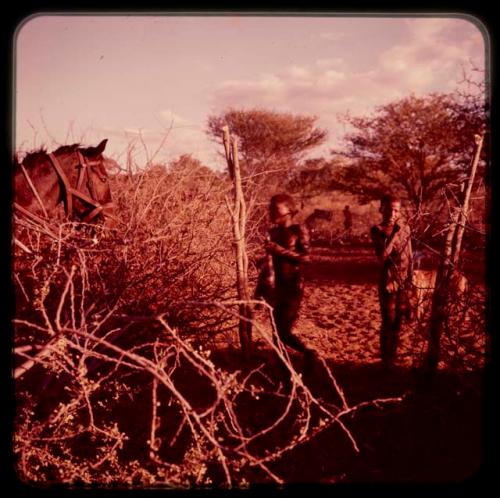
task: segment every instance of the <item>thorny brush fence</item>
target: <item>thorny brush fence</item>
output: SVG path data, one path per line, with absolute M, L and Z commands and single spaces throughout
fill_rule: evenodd
M 292 374 L 292 392 L 286 393 L 267 376 L 264 364 L 229 371 L 216 365 L 209 357 L 217 338 L 234 330 L 238 317 L 233 287 L 230 234 L 223 198 L 229 187 L 217 176 L 205 170 L 174 166 L 169 169 L 152 168 L 140 174 L 115 178 L 114 194 L 125 226 L 113 233 L 100 233 L 105 229 L 72 223 L 60 224 L 58 238 L 46 237 L 41 227 L 18 224 L 16 235 L 29 251 L 16 247 L 13 276 L 16 293 L 15 340 L 17 366 L 15 451 L 19 475 L 26 481 L 99 484 L 161 484 L 171 486 L 210 485 L 244 485 L 253 471 L 259 480 L 281 482 L 281 478 L 272 471 L 273 462 L 297 445 L 317 435 L 332 424 L 339 424 L 355 448 L 357 443 L 342 420 L 357 408 L 349 406 L 330 372 L 332 391 L 338 393 L 338 405 L 327 404 L 315 398 L 294 368 L 283 348 L 277 351 Z M 273 411 L 256 425 L 252 416 L 261 391 L 272 397 Z M 255 324 L 254 330 L 276 349 L 269 334 Z
M 317 396 L 281 344 L 274 345 L 269 328 L 255 320 L 254 333 L 283 363 L 293 379 L 287 389 L 276 375 L 281 369 L 263 362 L 225 368 L 219 352 L 236 341 L 238 303 L 235 298 L 230 226 L 223 199 L 231 187 L 224 179 L 206 169 L 178 163 L 168 168 L 151 168 L 135 175 L 115 177 L 113 193 L 125 224 L 114 232 L 74 223 L 61 224 L 56 239 L 46 236 L 41 227 L 17 224 L 17 235 L 29 252 L 16 245 L 13 272 L 16 296 L 15 337 L 16 366 L 21 366 L 16 383 L 16 413 L 14 443 L 18 476 L 29 483 L 106 486 L 154 485 L 176 487 L 207 486 L 242 487 L 254 482 L 284 482 L 275 464 L 300 445 L 319 436 L 330 427 L 337 426 L 354 452 L 359 448 L 355 435 L 349 429 L 350 418 L 367 405 L 381 410 L 387 404 L 398 403 L 402 398 L 366 400 L 352 406 L 326 363 L 322 361 L 324 390 L 330 392 L 328 399 Z

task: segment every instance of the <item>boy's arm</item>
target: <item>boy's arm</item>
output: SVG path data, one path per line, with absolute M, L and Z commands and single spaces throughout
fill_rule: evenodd
M 309 256 L 308 254 L 310 249 L 309 234 L 305 227 L 300 227 L 299 238 L 297 246 L 297 251 L 287 249 L 280 245 L 274 242 L 270 241 L 266 243 L 266 250 L 273 254 L 285 257 L 295 262 L 305 262 L 309 261 Z
M 303 255 L 303 261 L 309 260 L 310 246 L 310 236 L 307 227 L 303 226 L 299 226 L 299 234 L 298 249 L 299 253 Z
M 385 262 L 390 256 L 392 252 L 395 239 L 396 235 L 401 229 L 399 225 L 395 224 L 392 231 L 390 235 L 386 238 L 382 231 L 376 226 L 372 227 L 371 231 L 371 235 L 375 250 L 375 251 L 380 262 Z
M 383 256 L 384 251 L 385 247 L 385 237 L 381 230 L 377 226 L 373 226 L 370 231 L 370 234 L 375 252 L 379 261 L 382 262 L 385 260 Z

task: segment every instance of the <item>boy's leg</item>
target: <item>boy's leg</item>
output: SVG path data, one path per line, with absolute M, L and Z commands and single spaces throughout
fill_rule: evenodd
M 401 319 L 397 306 L 397 295 L 394 293 L 390 293 L 384 292 L 381 297 L 380 302 L 381 305 L 382 321 L 380 332 L 380 349 L 382 362 L 386 366 L 392 365 L 396 351 Z
M 300 298 L 288 300 L 287 302 L 278 304 L 275 309 L 275 317 L 277 332 L 280 339 L 285 345 L 303 354 L 304 356 L 304 368 L 306 373 L 312 372 L 316 361 L 316 355 L 314 351 L 306 346 L 299 337 L 293 334 L 292 329 L 297 318 L 300 305 Z M 288 385 L 290 381 L 290 372 L 282 365 L 285 381 L 285 385 Z
M 296 336 L 292 333 L 292 329 L 298 317 L 302 296 L 300 292 L 298 292 L 291 295 L 287 299 L 277 303 L 275 310 L 276 312 L 275 317 L 278 335 L 284 344 L 302 353 L 306 353 L 310 351 L 304 343 Z
M 398 346 L 403 314 L 402 306 L 403 292 L 399 291 L 394 294 L 394 311 L 392 325 L 392 331 L 391 338 L 392 336 L 391 351 L 391 356 L 393 359 L 396 357 L 396 353 Z

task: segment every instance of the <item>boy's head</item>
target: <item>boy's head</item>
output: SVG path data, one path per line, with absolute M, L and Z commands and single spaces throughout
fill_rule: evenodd
M 382 214 L 384 223 L 396 223 L 400 217 L 401 205 L 400 198 L 396 196 L 391 194 L 387 194 L 381 198 L 379 212 Z
M 294 200 L 290 195 L 286 194 L 276 194 L 271 198 L 269 207 L 271 220 L 274 223 L 281 225 L 288 223 L 291 219 L 297 212 L 296 206 Z

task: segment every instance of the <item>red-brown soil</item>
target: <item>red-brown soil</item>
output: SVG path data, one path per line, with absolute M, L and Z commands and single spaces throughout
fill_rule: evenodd
M 403 396 L 401 403 L 379 409 L 372 407 L 352 417 L 348 424 L 360 447 L 360 454 L 355 453 L 343 434 L 335 426 L 324 432 L 320 437 L 300 446 L 278 463 L 276 468 L 288 483 L 326 483 L 337 482 L 362 483 L 447 483 L 457 487 L 461 481 L 473 478 L 484 464 L 485 450 L 483 438 L 487 414 L 485 410 L 483 386 L 484 376 L 483 364 L 486 330 L 472 330 L 476 324 L 473 317 L 466 317 L 463 323 L 464 336 L 468 334 L 473 339 L 474 359 L 462 368 L 453 368 L 444 361 L 433 377 L 426 377 L 419 368 L 426 346 L 425 335 L 412 323 L 404 323 L 395 368 L 388 372 L 380 368 L 378 334 L 380 319 L 377 291 L 377 262 L 369 249 L 350 252 L 347 248 L 339 251 L 315 247 L 311 263 L 305 271 L 306 285 L 303 306 L 294 331 L 327 362 L 345 392 L 349 404 L 385 397 Z M 272 353 L 256 333 L 255 338 L 256 348 L 253 363 L 271 362 Z M 319 370 L 307 380 L 311 390 L 327 401 L 329 393 L 322 390 L 324 379 Z M 267 317 L 264 312 L 258 312 L 256 319 L 265 326 Z M 301 369 L 301 355 L 291 352 L 293 360 Z M 235 368 L 239 367 L 236 341 L 233 346 Z M 475 285 L 485 285 L 476 279 Z M 232 363 L 227 355 L 224 362 Z

